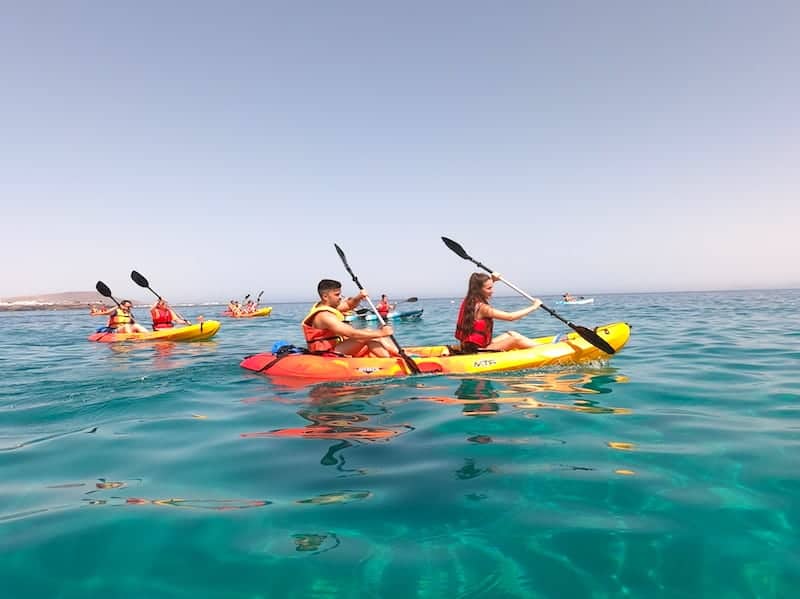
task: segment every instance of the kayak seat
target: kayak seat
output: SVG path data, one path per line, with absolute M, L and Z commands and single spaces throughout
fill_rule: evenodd
M 463 351 L 459 345 L 448 345 L 449 355 L 472 355 L 486 353 L 495 353 L 503 350 L 488 349 L 478 348 L 474 351 Z

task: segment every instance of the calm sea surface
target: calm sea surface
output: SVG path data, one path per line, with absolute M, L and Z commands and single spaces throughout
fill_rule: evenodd
M 550 306 L 578 324 L 592 326 L 623 320 L 634 326 L 629 344 L 612 361 L 573 368 L 512 373 L 483 378 L 428 376 L 367 383 L 282 387 L 237 366 L 245 355 L 268 350 L 277 339 L 300 343 L 299 324 L 306 304 L 275 304 L 271 319 L 237 320 L 220 317 L 221 307 L 181 307 L 187 317 L 219 318 L 224 324 L 214 341 L 191 344 L 92 344 L 85 337 L 102 322 L 83 311 L 0 313 L 0 593 L 10 598 L 133 597 L 293 598 L 408 597 L 584 598 L 589 597 L 797 597 L 800 586 L 800 291 L 598 295 L 593 306 Z M 422 321 L 395 324 L 401 344 L 450 343 L 458 302 L 424 299 L 412 306 L 426 309 Z M 511 326 L 529 335 L 555 334 L 567 329 L 541 310 Z M 524 298 L 495 298 L 498 307 L 522 308 Z

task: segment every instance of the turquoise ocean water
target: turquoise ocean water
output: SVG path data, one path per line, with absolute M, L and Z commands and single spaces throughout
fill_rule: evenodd
M 243 356 L 266 350 L 279 338 L 297 343 L 305 304 L 276 304 L 270 319 L 234 320 L 218 317 L 222 307 L 181 307 L 187 317 L 219 318 L 224 324 L 214 341 L 192 344 L 92 344 L 85 337 L 100 322 L 83 311 L 0 313 L 0 584 L 2 597 L 211 597 L 215 598 L 484 597 L 512 598 L 655 597 L 794 597 L 800 578 L 800 291 L 598 295 L 593 306 L 551 306 L 578 324 L 592 326 L 623 320 L 634 326 L 628 346 L 608 363 L 480 377 L 427 376 L 366 383 L 285 388 L 237 366 Z M 457 302 L 423 299 L 422 321 L 396 324 L 396 337 L 404 344 L 451 342 Z M 567 330 L 541 310 L 512 325 L 528 335 L 545 335 Z M 498 307 L 523 307 L 524 298 L 495 298 Z M 245 434 L 282 430 L 271 437 Z

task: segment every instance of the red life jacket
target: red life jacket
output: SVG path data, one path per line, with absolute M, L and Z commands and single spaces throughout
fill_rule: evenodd
M 388 314 L 390 310 L 390 305 L 388 301 L 381 301 L 377 304 L 376 309 L 379 314 L 385 318 Z
M 472 343 L 482 348 L 487 346 L 491 343 L 493 328 L 493 319 L 490 318 L 474 320 L 472 330 L 466 330 L 464 324 L 464 310 L 466 297 L 462 302 L 460 307 L 455 334 L 456 339 L 464 343 Z M 479 302 L 475 307 L 476 314 L 481 304 Z
M 156 330 L 168 328 L 172 328 L 173 326 L 171 309 L 166 308 L 159 308 L 157 307 L 150 310 L 153 323 L 153 329 Z
M 311 321 L 317 313 L 325 311 L 333 313 L 340 321 L 344 321 L 345 317 L 339 310 L 328 306 L 322 306 L 315 304 L 304 318 L 302 322 L 303 333 L 307 343 L 308 349 L 313 352 L 333 351 L 337 344 L 345 340 L 331 331 L 326 329 L 319 329 L 310 325 Z

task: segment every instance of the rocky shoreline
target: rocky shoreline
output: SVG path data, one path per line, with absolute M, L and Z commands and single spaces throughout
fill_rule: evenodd
M 58 293 L 20 296 L 0 298 L 0 312 L 17 311 L 47 311 L 85 309 L 88 313 L 89 306 L 104 304 L 108 306 L 113 305 L 110 300 L 101 296 L 95 291 L 69 291 Z
M 88 311 L 88 305 L 84 303 L 44 304 L 10 304 L 0 303 L 0 312 L 36 311 L 54 311 L 65 310 L 84 309 Z

